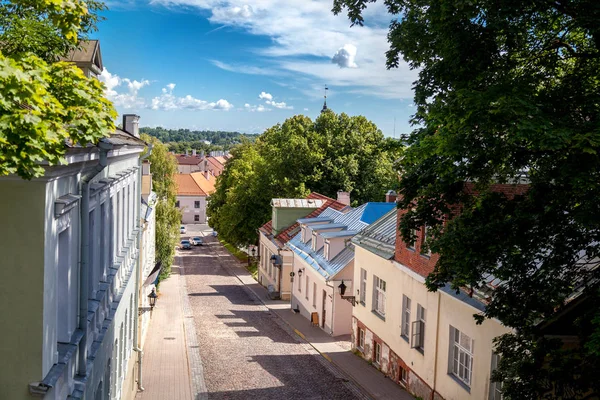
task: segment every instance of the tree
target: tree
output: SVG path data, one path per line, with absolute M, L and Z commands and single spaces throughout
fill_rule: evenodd
M 39 162 L 45 161 L 52 165 L 64 162 L 63 156 L 66 150 L 65 142 L 82 145 L 93 143 L 114 131 L 114 120 L 116 113 L 111 103 L 103 97 L 103 86 L 97 80 L 85 77 L 79 69 L 70 63 L 56 61 L 77 47 L 80 39 L 93 30 L 98 19 L 96 12 L 104 8 L 102 3 L 90 0 L 42 0 L 16 0 L 0 2 L 0 175 L 16 174 L 25 179 L 41 176 L 45 172 Z
M 310 118 L 298 115 L 268 129 L 253 143 L 245 142 L 232 150 L 233 158 L 227 163 L 223 174 L 218 177 L 216 191 L 211 197 L 208 207 L 209 222 L 225 240 L 235 245 L 245 245 L 256 242 L 258 228 L 270 219 L 271 209 L 270 204 L 271 198 L 284 197 L 293 198 L 304 197 L 312 190 L 334 198 L 339 190 L 350 191 L 355 204 L 383 199 L 386 190 L 396 188 L 398 179 L 393 169 L 393 162 L 399 157 L 401 146 L 394 139 L 386 139 L 373 123 L 361 116 L 352 117 L 330 111 L 321 114 L 314 123 Z
M 495 291 L 481 318 L 496 318 L 515 331 L 498 339 L 497 348 L 503 358 L 494 377 L 503 381 L 504 398 L 576 398 L 591 390 L 598 393 L 600 386 L 593 374 L 600 369 L 600 313 L 598 303 L 600 236 L 600 33 L 600 7 L 592 0 L 473 1 L 391 0 L 384 2 L 391 13 L 399 16 L 391 22 L 388 38 L 387 67 L 397 67 L 401 57 L 420 73 L 414 87 L 417 110 L 411 121 L 417 126 L 408 139 L 408 147 L 399 165 L 402 177 L 399 206 L 407 210 L 399 224 L 404 240 L 411 243 L 414 229 L 427 224 L 434 234 L 429 247 L 441 256 L 426 285 L 433 291 L 450 281 L 454 288 L 485 286 L 485 278 L 490 274 L 506 282 Z M 579 346 L 564 349 L 561 342 L 545 338 L 538 322 L 551 320 L 565 308 L 575 287 L 583 285 L 583 296 L 596 306 L 583 310 L 573 323 L 574 334 L 578 335 Z M 346 8 L 352 23 L 363 24 L 362 11 L 372 0 L 334 0 L 335 14 Z M 496 191 L 494 185 L 527 181 L 527 192 L 510 197 Z M 473 184 L 477 197 L 465 190 L 466 183 Z
M 175 247 L 178 241 L 179 235 L 179 226 L 181 219 L 181 214 L 175 205 L 177 192 L 175 176 L 178 172 L 177 163 L 175 159 L 169 152 L 167 146 L 160 142 L 158 139 L 142 133 L 141 139 L 153 147 L 149 160 L 151 164 L 153 187 L 158 199 L 155 210 L 156 214 L 156 223 L 155 244 L 156 260 L 162 262 L 162 269 L 159 279 L 161 280 L 169 276 L 175 252 Z

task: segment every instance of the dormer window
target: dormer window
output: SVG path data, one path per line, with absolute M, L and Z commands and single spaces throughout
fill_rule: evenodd
M 329 240 L 326 240 L 324 244 L 324 256 L 326 260 L 329 260 L 329 256 L 330 250 L 329 252 L 330 246 Z
M 312 241 L 311 246 L 312 244 L 312 250 L 315 251 L 317 250 L 317 234 L 318 233 L 314 232 L 312 234 Z

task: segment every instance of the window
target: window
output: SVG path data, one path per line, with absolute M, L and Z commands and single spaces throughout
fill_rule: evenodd
M 377 312 L 381 316 L 385 317 L 385 300 L 386 282 L 374 275 L 374 300 L 373 311 Z
M 374 351 L 375 351 L 374 359 L 374 363 L 378 365 L 380 365 L 381 357 L 381 345 L 379 342 L 375 342 L 375 347 Z
M 426 256 L 429 257 L 431 256 L 431 252 L 428 246 L 427 242 L 428 238 L 428 233 L 429 229 L 426 225 L 423 230 L 423 236 L 421 244 L 421 254 Z M 424 251 L 423 251 L 426 247 L 427 249 L 428 250 Z
M 411 303 L 411 299 L 404 295 L 403 294 L 402 317 L 401 334 L 407 341 L 410 334 L 410 325 Z
M 179 208 L 180 208 L 180 202 L 178 199 L 175 204 L 176 207 Z
M 425 309 L 419 303 L 417 306 L 417 319 L 412 322 L 412 326 L 411 347 L 424 352 L 424 345 L 425 323 Z
M 408 380 L 408 370 L 402 367 L 398 367 L 400 368 L 400 382 L 406 385 Z
M 450 327 L 450 343 L 449 372 L 468 386 L 470 386 L 472 373 L 473 359 L 473 351 L 474 341 L 468 336 L 451 326 Z
M 416 246 L 416 239 L 418 232 L 418 230 L 413 230 L 413 234 L 415 235 L 415 240 L 411 243 L 407 243 L 407 248 L 413 250 L 415 250 Z
M 367 272 L 366 270 L 361 268 L 361 276 L 360 297 L 360 302 L 364 305 L 365 305 L 366 297 L 367 277 Z
M 200 216 L 198 215 L 194 215 L 194 220 L 195 222 L 199 222 L 200 220 Z
M 299 270 L 298 274 L 297 272 L 298 278 L 298 291 L 299 293 L 303 292 L 301 290 L 301 276 L 299 272 L 301 271 Z
M 364 329 L 358 328 L 358 342 L 357 347 L 362 350 L 364 350 L 365 337 L 365 333 Z
M 489 400 L 503 400 L 502 389 L 502 382 L 497 382 L 491 381 L 490 386 L 490 393 Z M 500 358 L 497 353 L 492 353 L 492 362 L 491 369 L 492 373 L 496 368 L 497 369 Z
M 194 201 L 194 208 L 198 208 L 196 209 L 200 208 L 200 201 Z
M 316 307 L 317 289 L 317 285 L 316 282 L 313 282 L 313 289 L 312 304 L 315 309 Z
M 306 280 L 305 289 L 305 299 L 308 300 L 309 296 L 309 278 L 307 275 L 305 279 Z

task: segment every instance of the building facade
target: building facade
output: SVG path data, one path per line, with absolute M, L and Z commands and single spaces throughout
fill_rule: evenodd
M 292 308 L 333 336 L 343 335 L 351 333 L 352 304 L 341 297 L 338 288 L 343 282 L 349 292 L 353 292 L 354 260 L 354 247 L 351 242 L 352 238 L 384 214 L 395 207 L 395 203 L 368 203 L 344 213 L 327 207 L 318 217 L 299 219 L 300 231 L 286 245 L 293 253 L 293 267 Z
M 329 207 L 338 210 L 346 209 L 347 205 L 317 193 L 312 193 L 305 199 L 273 199 L 271 204 L 273 209 L 272 220 L 263 225 L 259 230 L 259 242 L 260 260 L 258 272 L 258 280 L 261 285 L 272 289 L 274 296 L 289 301 L 291 297 L 291 278 L 293 254 L 285 245 L 290 239 L 301 230 L 296 220 L 301 217 L 315 217 Z
M 482 301 L 463 292 L 457 293 L 448 286 L 435 292 L 429 292 L 425 286 L 425 278 L 433 270 L 438 256 L 430 253 L 424 245 L 426 238 L 426 229 L 418 231 L 416 243 L 404 244 L 398 233 L 398 212 L 393 210 L 353 239 L 356 249 L 354 276 L 356 305 L 353 310 L 352 327 L 352 347 L 390 378 L 407 389 L 411 393 L 424 399 L 501 399 L 498 385 L 490 380 L 495 358 L 493 351 L 493 338 L 510 331 L 496 320 L 487 320 L 481 325 L 476 325 L 473 315 L 482 312 L 485 306 Z
M 196 172 L 189 174 L 179 174 L 175 176 L 176 180 L 177 188 L 176 206 L 180 209 L 182 217 L 182 223 L 187 224 L 199 224 L 207 223 L 207 219 L 206 210 L 207 202 L 210 196 L 215 190 L 215 177 L 209 172 Z
M 126 116 L 126 125 L 133 133 L 119 130 L 95 146 L 67 149 L 67 165 L 47 167 L 44 177 L 27 181 L 14 177 L 0 177 L 0 190 L 4 195 L 5 206 L 0 209 L 0 219 L 5 222 L 0 230 L 3 258 L 7 273 L 0 284 L 0 299 L 6 308 L 15 311 L 4 315 L 3 345 L 0 353 L 4 360 L 23 360 L 19 362 L 4 362 L 0 376 L 1 393 L 11 399 L 29 398 L 32 393 L 47 399 L 84 398 L 105 399 L 133 398 L 136 390 L 134 381 L 126 383 L 127 378 L 133 379 L 134 360 L 132 355 L 137 327 L 137 306 L 136 273 L 139 267 L 139 229 L 141 173 L 140 157 L 146 144 L 137 135 L 137 116 Z

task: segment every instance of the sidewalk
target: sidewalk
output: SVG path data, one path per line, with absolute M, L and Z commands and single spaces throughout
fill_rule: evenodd
M 135 399 L 150 400 L 179 399 L 184 400 L 192 400 L 199 397 L 193 396 L 192 392 L 197 392 L 198 383 L 191 379 L 190 369 L 195 370 L 194 353 L 188 354 L 188 348 L 191 338 L 195 344 L 196 338 L 186 337 L 191 335 L 189 328 L 185 323 L 184 314 L 185 307 L 182 290 L 184 294 L 185 278 L 179 274 L 179 268 L 174 266 L 169 278 L 161 282 L 159 296 L 155 309 L 153 310 L 144 346 L 143 369 L 143 386 L 145 390 L 137 393 Z
M 239 280 L 256 295 L 258 299 L 290 326 L 294 331 L 329 361 L 342 371 L 374 399 L 379 400 L 397 399 L 402 400 L 414 400 L 414 397 L 404 390 L 400 386 L 384 376 L 380 371 L 368 365 L 368 363 L 351 352 L 349 342 L 339 341 L 319 328 L 311 325 L 309 320 L 291 311 L 290 302 L 269 299 L 267 290 L 255 281 L 245 268 L 232 257 L 229 270 L 236 275 Z

